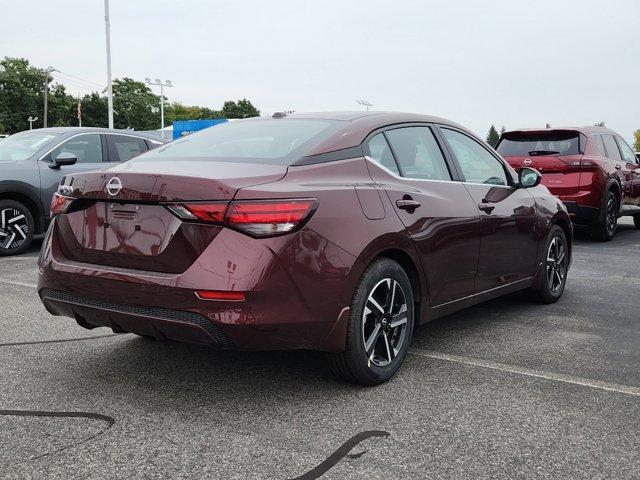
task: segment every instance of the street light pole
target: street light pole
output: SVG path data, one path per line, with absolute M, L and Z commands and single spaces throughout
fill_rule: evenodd
M 35 117 L 29 116 L 27 120 L 28 120 L 30 127 L 29 129 L 32 130 L 32 126 L 33 122 L 37 121 L 38 119 L 38 117 Z
M 369 102 L 365 100 L 356 100 L 356 104 L 357 103 L 366 107 L 366 111 L 369 111 L 369 107 L 371 107 L 374 105 Z
M 164 134 L 164 87 L 173 87 L 171 80 L 167 80 L 163 83 L 160 79 L 156 79 L 153 83 L 149 77 L 144 80 L 149 85 L 160 86 L 161 93 L 160 97 L 161 119 L 161 136 L 163 140 L 165 139 Z
M 107 75 L 108 79 L 107 86 L 108 115 L 108 125 L 110 129 L 114 129 L 113 106 L 112 75 L 111 74 L 111 62 L 110 39 L 110 31 L 109 8 L 109 0 L 105 0 L 105 20 L 106 42 L 107 66 Z
M 48 82 L 50 73 L 57 70 L 50 66 L 45 70 L 44 83 L 44 88 L 43 93 L 44 101 L 43 124 L 43 128 L 47 128 L 48 118 Z

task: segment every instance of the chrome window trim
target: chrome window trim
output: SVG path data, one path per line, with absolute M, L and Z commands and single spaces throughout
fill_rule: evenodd
M 408 181 L 432 182 L 461 184 L 476 185 L 505 188 L 516 189 L 516 187 L 509 185 L 500 185 L 481 183 L 470 182 L 459 180 L 449 180 L 427 179 L 412 178 L 399 176 L 392 171 L 387 168 L 368 155 L 364 155 L 364 158 L 368 161 L 374 163 L 378 167 L 382 169 L 393 177 L 399 180 Z

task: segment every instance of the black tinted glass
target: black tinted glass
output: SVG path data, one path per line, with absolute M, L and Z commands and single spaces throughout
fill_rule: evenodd
M 553 131 L 555 132 L 521 132 L 505 133 L 496 150 L 503 156 L 519 156 L 517 157 L 540 155 L 575 155 L 580 154 L 580 133 L 571 131 L 563 132 Z

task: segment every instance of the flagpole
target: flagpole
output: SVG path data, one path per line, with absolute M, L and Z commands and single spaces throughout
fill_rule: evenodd
M 81 102 L 80 95 L 78 92 L 77 115 L 79 123 L 79 127 L 82 127 L 81 110 Z

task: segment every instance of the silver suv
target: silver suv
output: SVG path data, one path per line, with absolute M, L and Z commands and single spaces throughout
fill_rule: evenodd
M 162 139 L 151 134 L 126 130 L 116 130 L 93 128 L 66 127 L 29 130 L 9 136 L 0 142 L 0 256 L 20 254 L 26 250 L 35 235 L 43 233 L 48 226 L 50 201 L 61 179 L 67 174 L 104 169 L 127 160 L 165 143 Z

